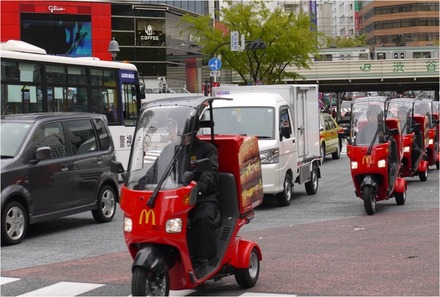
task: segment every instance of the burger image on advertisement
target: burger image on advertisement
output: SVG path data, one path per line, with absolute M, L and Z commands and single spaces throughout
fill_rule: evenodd
M 247 207 L 252 205 L 255 207 L 262 201 L 263 194 L 262 175 L 260 157 L 257 138 L 255 137 L 246 137 L 239 149 L 239 155 L 240 177 L 242 193 L 241 195 L 242 199 L 242 207 Z M 260 202 L 256 205 L 253 205 L 257 201 Z

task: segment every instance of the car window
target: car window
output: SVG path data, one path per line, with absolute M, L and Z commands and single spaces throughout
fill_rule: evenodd
M 103 121 L 99 119 L 95 119 L 94 121 L 97 132 L 101 150 L 105 151 L 110 149 L 111 145 L 110 137 Z
M 51 151 L 51 155 L 50 158 L 53 159 L 65 157 L 68 155 L 67 150 L 66 142 L 66 138 L 64 132 L 61 122 L 53 122 L 44 124 L 37 128 L 32 137 L 31 144 L 32 150 L 34 154 L 39 147 L 50 147 Z
M 79 120 L 72 120 L 66 122 L 66 127 L 68 131 L 72 150 L 73 154 L 76 155 L 84 154 L 90 152 L 97 151 L 98 149 L 97 141 L 93 126 L 90 120 L 86 119 Z
M 0 132 L 1 139 L 0 143 L 1 147 L 0 150 L 2 158 L 8 158 L 16 156 L 18 152 L 26 138 L 32 126 L 31 124 L 27 123 L 16 123 L 4 121 L 1 121 Z
M 336 127 L 335 123 L 332 118 L 328 117 L 329 130 L 330 129 L 336 129 Z
M 290 135 L 292 132 L 292 128 L 290 125 L 290 119 L 287 107 L 281 107 L 280 112 L 280 127 L 288 127 L 289 129 Z

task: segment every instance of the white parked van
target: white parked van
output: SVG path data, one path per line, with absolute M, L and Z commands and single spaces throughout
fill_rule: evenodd
M 233 100 L 218 100 L 213 102 L 213 109 L 215 121 L 214 130 L 216 134 L 240 134 L 258 137 L 263 176 L 263 190 L 265 194 L 276 195 L 279 205 L 286 206 L 290 204 L 293 193 L 293 183 L 304 184 L 308 194 L 312 195 L 317 192 L 321 161 L 319 146 L 319 118 L 318 85 L 275 85 L 271 86 L 236 86 L 218 87 L 213 89 L 214 96 L 233 98 Z M 204 116 L 209 116 L 209 112 L 205 112 Z

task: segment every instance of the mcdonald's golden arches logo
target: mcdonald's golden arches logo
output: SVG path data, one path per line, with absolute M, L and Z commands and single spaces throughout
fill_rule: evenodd
M 364 156 L 363 156 L 362 160 L 362 164 L 371 164 L 369 165 L 373 164 L 372 158 L 371 155 L 366 155 Z
M 151 225 L 156 225 L 155 218 L 155 214 L 153 210 L 151 209 L 148 210 L 144 209 L 143 209 L 140 215 L 139 220 L 139 225 L 143 224 L 142 223 L 143 218 L 145 217 L 145 221 L 144 222 L 145 224 L 149 224 L 150 220 L 150 216 L 151 218 Z

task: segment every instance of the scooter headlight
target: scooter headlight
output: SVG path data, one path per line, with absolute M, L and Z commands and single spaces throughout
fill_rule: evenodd
M 386 160 L 382 159 L 383 160 L 379 160 L 377 164 L 378 167 L 381 168 L 385 168 L 386 166 Z
M 357 169 L 358 167 L 358 162 L 356 161 L 352 161 L 351 164 L 351 169 Z
M 123 228 L 124 232 L 131 232 L 132 230 L 133 225 L 132 222 L 131 218 L 127 217 L 124 217 L 124 219 Z
M 180 218 L 175 218 L 167 220 L 165 229 L 167 233 L 178 233 L 182 231 L 182 219 Z
M 409 146 L 405 146 L 403 150 L 405 153 L 409 153 L 410 151 L 410 147 Z
M 428 144 L 431 145 L 434 143 L 433 139 L 429 139 Z

